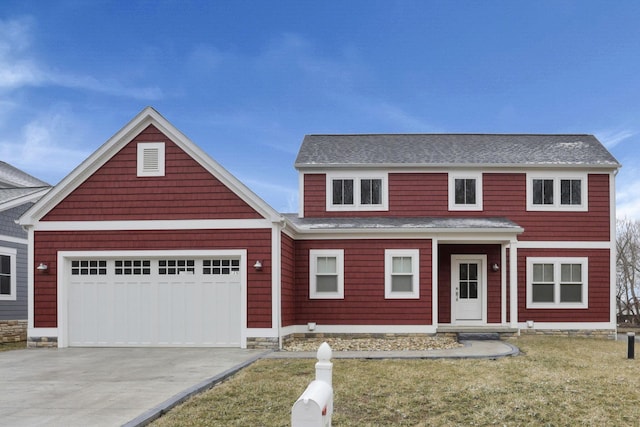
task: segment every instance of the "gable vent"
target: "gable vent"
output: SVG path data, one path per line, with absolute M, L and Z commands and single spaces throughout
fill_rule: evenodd
M 165 172 L 165 167 L 164 163 L 165 157 L 165 143 L 138 143 L 137 149 L 138 149 L 137 155 L 138 159 L 137 174 L 139 177 L 152 176 L 164 176 Z

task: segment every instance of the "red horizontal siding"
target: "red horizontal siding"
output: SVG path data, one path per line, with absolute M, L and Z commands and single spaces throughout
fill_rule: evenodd
M 340 212 L 326 211 L 326 178 L 324 174 L 304 175 L 304 217 L 346 217 L 353 216 L 364 217 L 381 216 L 406 217 L 506 217 L 524 228 L 524 233 L 519 236 L 519 240 L 554 241 L 560 240 L 581 241 L 608 241 L 610 237 L 610 211 L 609 174 L 590 174 L 588 180 L 588 196 L 589 210 L 585 212 L 575 212 L 557 211 L 553 212 L 527 211 L 526 198 L 526 173 L 483 173 L 483 212 L 465 211 L 448 211 L 448 177 L 446 173 L 389 173 L 389 210 L 385 212 Z
M 190 250 L 247 249 L 247 326 L 251 328 L 272 328 L 271 307 L 272 290 L 271 285 L 271 229 L 257 229 L 255 230 L 190 230 L 168 231 L 56 232 L 35 232 L 35 259 L 37 263 L 44 262 L 49 266 L 48 274 L 36 274 L 34 281 L 34 327 L 57 327 L 57 251 L 110 251 L 133 250 Z M 259 272 L 251 267 L 256 260 L 263 261 L 263 269 Z
M 155 220 L 186 219 L 251 219 L 262 218 L 258 213 L 156 128 L 150 125 L 109 160 L 97 171 L 56 206 L 44 217 L 42 221 Z M 165 142 L 165 177 L 137 177 L 137 143 L 144 141 Z
M 518 254 L 518 321 L 523 322 L 530 320 L 542 322 L 610 322 L 610 253 L 608 249 L 578 250 L 574 249 L 568 250 L 539 250 L 519 249 Z M 588 257 L 588 309 L 526 309 L 526 261 L 527 257 Z
M 302 240 L 295 242 L 296 267 L 295 272 L 296 314 L 295 324 L 305 324 L 309 322 L 330 325 L 423 325 L 432 324 L 431 288 L 432 278 L 432 267 L 431 240 L 396 240 L 392 241 L 380 240 Z M 384 282 L 385 278 L 384 263 L 385 249 L 420 249 L 420 299 L 387 300 L 384 296 Z M 309 253 L 310 249 L 344 249 L 344 299 L 334 300 L 309 299 Z

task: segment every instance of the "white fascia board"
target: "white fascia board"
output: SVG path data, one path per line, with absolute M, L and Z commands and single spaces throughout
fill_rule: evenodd
M 518 241 L 518 249 L 610 249 L 615 248 L 615 242 L 601 241 Z
M 0 245 L 4 242 L 18 244 L 26 245 L 30 242 L 28 242 L 28 238 L 19 238 L 11 236 L 4 235 L 0 235 Z
M 152 124 L 218 179 L 263 216 L 273 222 L 281 221 L 281 215 L 233 176 L 170 123 L 152 107 L 146 107 L 118 132 L 114 135 L 77 167 L 20 218 L 19 225 L 32 225 L 39 220 L 51 209 L 78 187 L 83 182 L 94 173 L 144 129 Z
M 36 231 L 120 231 L 125 230 L 129 231 L 136 230 L 190 230 L 213 229 L 260 229 L 271 228 L 273 224 L 271 221 L 263 219 L 233 219 L 229 220 L 156 220 L 124 221 L 45 221 L 37 222 L 33 228 Z
M 35 202 L 38 200 L 50 191 L 52 187 L 43 187 L 43 188 L 27 195 L 22 196 L 12 200 L 10 200 L 0 205 L 0 211 L 5 211 L 12 208 L 31 202 Z

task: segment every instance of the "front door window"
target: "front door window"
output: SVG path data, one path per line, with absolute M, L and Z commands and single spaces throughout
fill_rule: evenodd
M 472 263 L 460 263 L 459 268 L 459 298 L 464 299 L 478 299 L 478 264 L 474 262 Z

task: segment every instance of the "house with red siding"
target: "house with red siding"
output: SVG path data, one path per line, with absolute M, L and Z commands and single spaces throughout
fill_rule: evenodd
M 592 135 L 306 135 L 294 165 L 299 172 L 300 204 L 298 214 L 278 213 L 154 110 L 147 107 L 21 217 L 32 248 L 29 258 L 29 346 L 183 346 L 278 347 L 286 338 L 299 333 L 394 334 L 428 334 L 482 331 L 505 333 L 546 332 L 615 335 L 615 175 L 620 165 Z

